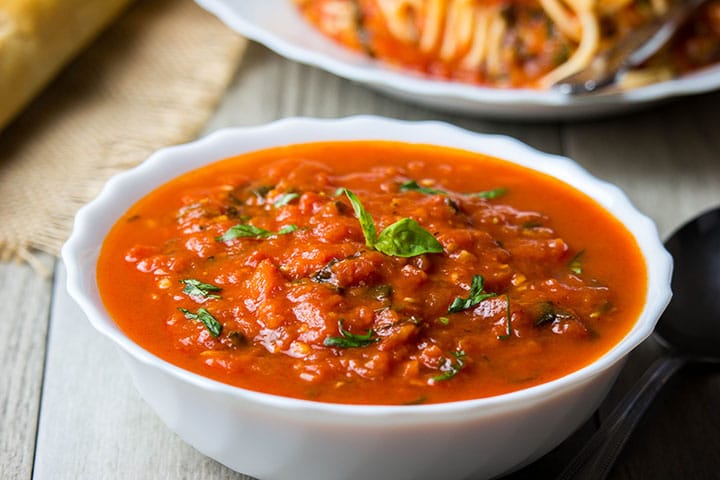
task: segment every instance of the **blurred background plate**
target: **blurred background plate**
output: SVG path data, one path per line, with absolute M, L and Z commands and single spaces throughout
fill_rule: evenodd
M 619 93 L 597 94 L 579 97 L 570 97 L 551 91 L 488 88 L 449 81 L 432 80 L 393 68 L 362 55 L 343 48 L 313 29 L 299 14 L 291 0 L 195 0 L 199 5 L 217 16 L 229 26 L 243 35 L 265 45 L 286 58 L 317 67 L 405 100 L 445 111 L 469 115 L 520 120 L 553 120 L 601 116 L 631 110 L 669 98 L 706 92 L 720 88 L 720 65 L 678 78 Z

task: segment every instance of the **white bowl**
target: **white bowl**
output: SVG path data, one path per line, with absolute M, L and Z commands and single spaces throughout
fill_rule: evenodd
M 287 119 L 264 126 L 222 130 L 196 142 L 160 150 L 141 165 L 110 180 L 98 198 L 79 211 L 72 234 L 61 252 L 68 270 L 68 289 L 95 327 L 120 347 L 138 390 L 167 425 L 195 448 L 233 469 L 263 479 L 438 479 L 485 478 L 502 474 L 532 462 L 560 443 L 591 415 L 611 387 L 626 355 L 649 335 L 670 297 L 671 258 L 661 245 L 654 223 L 635 209 L 619 188 L 596 179 L 569 159 L 542 153 L 507 137 L 475 134 L 440 122 L 413 123 L 363 116 L 337 120 Z M 508 394 L 468 401 L 412 406 L 370 406 L 321 403 L 257 393 L 217 382 L 171 365 L 138 346 L 123 333 L 106 312 L 98 292 L 95 273 L 97 258 L 105 235 L 118 218 L 141 197 L 181 173 L 230 156 L 274 146 L 316 141 L 360 139 L 389 140 L 442 145 L 488 154 L 555 176 L 591 196 L 625 225 L 640 245 L 648 273 L 648 288 L 644 309 L 633 329 L 612 350 L 585 368 L 550 382 Z
M 407 72 L 342 47 L 318 32 L 304 20 L 291 0 L 195 0 L 198 4 L 215 15 L 239 33 L 263 44 L 286 58 L 314 66 L 405 100 L 441 110 L 479 116 L 515 119 L 556 121 L 560 119 L 593 117 L 618 113 L 634 109 L 674 97 L 708 92 L 720 88 L 720 64 L 681 77 L 626 91 L 578 96 L 568 96 L 555 91 L 491 88 L 451 81 L 431 79 Z

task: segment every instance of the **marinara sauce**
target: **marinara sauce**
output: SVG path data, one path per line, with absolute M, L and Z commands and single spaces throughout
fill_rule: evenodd
M 629 331 L 642 309 L 647 288 L 645 264 L 633 237 L 621 224 L 587 196 L 549 176 L 488 156 L 440 147 L 375 141 L 303 144 L 260 151 L 217 162 L 181 176 L 158 188 L 131 207 L 109 232 L 99 258 L 97 275 L 101 296 L 112 317 L 127 335 L 141 346 L 169 362 L 213 379 L 252 390 L 317 401 L 365 404 L 418 404 L 473 399 L 514 391 L 555 379 L 589 364 L 612 347 Z

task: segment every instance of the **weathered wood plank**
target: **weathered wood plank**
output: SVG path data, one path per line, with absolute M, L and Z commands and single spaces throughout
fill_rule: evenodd
M 711 206 L 720 204 L 720 92 L 673 102 L 644 111 L 611 119 L 568 125 L 564 130 L 563 141 L 565 153 L 571 156 L 597 176 L 616 184 L 624 190 L 636 206 L 655 220 L 662 235 L 666 236 L 687 219 Z
M 42 386 L 52 281 L 41 276 L 29 266 L 11 263 L 0 263 L 0 305 L 2 309 L 0 322 L 0 478 L 27 479 L 31 477 L 35 445 L 36 427 Z M 49 255 L 39 254 L 38 259 L 49 272 L 52 267 L 52 260 Z

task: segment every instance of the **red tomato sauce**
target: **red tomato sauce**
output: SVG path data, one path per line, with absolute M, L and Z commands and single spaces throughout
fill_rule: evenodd
M 109 313 L 127 335 L 145 349 L 178 366 L 219 381 L 252 390 L 317 401 L 362 404 L 418 404 L 480 398 L 518 390 L 561 377 L 592 362 L 615 345 L 630 330 L 643 307 L 647 284 L 645 264 L 631 233 L 590 198 L 555 179 L 520 166 L 478 154 L 438 147 L 387 142 L 330 142 L 275 148 L 227 159 L 179 176 L 138 201 L 112 228 L 103 245 L 96 271 L 100 292 Z M 407 246 L 434 245 L 434 251 L 405 256 Z M 349 196 L 354 195 L 367 214 L 361 224 Z M 399 231 L 395 222 L 416 224 L 410 231 Z M 366 233 L 368 222 L 375 227 L 375 234 Z

